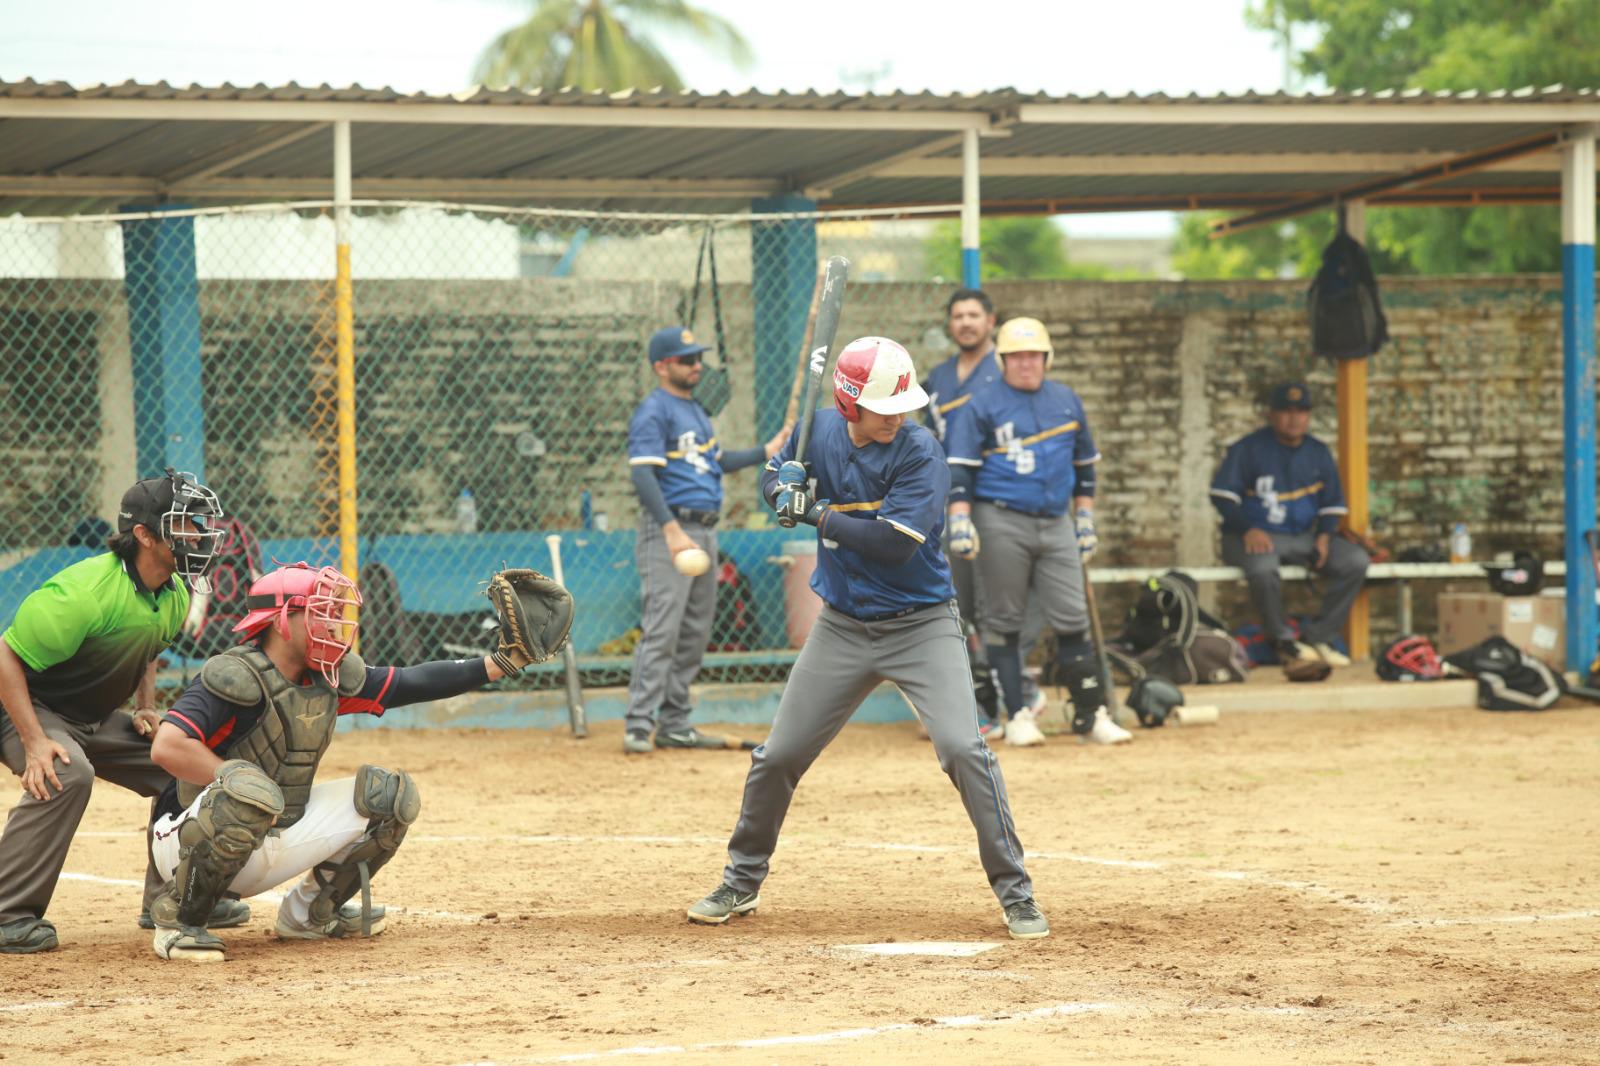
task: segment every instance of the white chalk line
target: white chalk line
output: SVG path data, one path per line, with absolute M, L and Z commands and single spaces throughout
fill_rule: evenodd
M 1044 850 L 1028 853 L 1027 860 L 1058 861 L 1136 871 L 1177 873 L 1209 879 L 1248 884 L 1317 897 L 1343 907 L 1373 914 L 1395 914 L 1398 907 L 1315 882 L 1281 879 L 1250 871 L 1195 868 L 1164 861 L 1127 859 Z M 678 846 L 722 846 L 727 842 L 724 837 L 610 834 L 591 835 L 579 834 L 409 834 L 407 842 L 437 844 L 486 843 L 538 846 L 572 844 L 610 844 Z M 811 846 L 825 848 L 944 855 L 976 855 L 976 848 L 886 842 L 816 841 L 798 836 L 783 841 L 790 846 Z M 1600 917 L 1600 911 L 1572 911 L 1549 915 L 1482 916 L 1463 918 L 1399 918 L 1385 924 L 1393 925 L 1436 926 L 1586 920 Z M 478 922 L 485 916 L 396 908 L 395 912 L 450 921 Z M 98 831 L 78 835 L 109 837 L 144 837 L 141 831 Z
M 444 921 L 466 922 L 497 921 L 498 915 L 492 919 L 484 912 L 469 914 L 454 912 L 386 905 L 389 914 L 429 918 Z M 62 872 L 59 880 L 129 887 L 142 888 L 145 882 L 128 879 L 112 878 L 72 872 Z M 266 891 L 247 898 L 266 903 L 278 903 L 284 898 L 285 893 L 274 891 Z
M 733 1041 L 719 1041 L 680 1045 L 651 1045 L 610 1049 L 605 1051 L 570 1053 L 552 1056 L 472 1061 L 461 1066 L 531 1066 L 535 1064 L 592 1061 L 600 1059 L 667 1055 L 724 1050 L 752 1050 L 791 1046 L 809 1046 L 875 1037 L 902 1032 L 921 1032 L 938 1029 L 1006 1025 L 1049 1018 L 1118 1010 L 1118 1005 L 1110 1003 L 1084 1002 L 1058 1004 L 1026 1011 L 932 1018 L 917 1022 L 902 1022 L 879 1026 L 854 1028 L 807 1034 L 790 1034 Z

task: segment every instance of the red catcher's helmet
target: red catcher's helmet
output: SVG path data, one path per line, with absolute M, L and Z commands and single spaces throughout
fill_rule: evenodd
M 1422 636 L 1404 636 L 1389 644 L 1384 650 L 1376 667 L 1377 676 L 1385 680 L 1400 681 L 1437 679 L 1443 676 L 1442 664 L 1430 640 Z
M 860 421 L 859 407 L 881 415 L 901 414 L 919 409 L 928 403 L 928 395 L 917 382 L 915 367 L 907 350 L 895 341 L 881 337 L 863 337 L 849 343 L 840 353 L 834 372 L 834 393 L 837 408 L 848 422 Z
M 354 583 L 334 567 L 312 568 L 309 563 L 300 562 L 280 567 L 258 578 L 251 586 L 246 600 L 247 614 L 233 629 L 252 638 L 272 625 L 285 640 L 289 637 L 288 618 L 291 611 L 305 610 L 307 634 L 306 665 L 320 672 L 330 685 L 337 685 L 338 665 L 352 644 L 359 624 L 355 615 L 363 599 Z

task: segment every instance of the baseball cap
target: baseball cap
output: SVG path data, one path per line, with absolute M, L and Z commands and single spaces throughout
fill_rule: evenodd
M 135 525 L 142 524 L 158 536 L 162 535 L 161 518 L 173 509 L 174 495 L 174 483 L 170 475 L 140 480 L 124 493 L 119 509 L 117 527 L 119 533 L 130 533 Z
M 651 337 L 648 348 L 648 360 L 653 364 L 663 359 L 699 353 L 709 350 L 708 346 L 697 343 L 691 331 L 685 327 L 674 325 L 657 330 Z
M 1273 411 L 1295 409 L 1310 410 L 1313 406 L 1312 393 L 1308 386 L 1301 382 L 1290 382 L 1277 385 L 1271 390 L 1269 406 Z

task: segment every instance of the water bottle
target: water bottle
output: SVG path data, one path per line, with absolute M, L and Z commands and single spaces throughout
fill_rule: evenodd
M 1471 538 L 1464 522 L 1456 522 L 1449 539 L 1450 559 L 1451 563 L 1466 563 L 1470 561 L 1472 549 Z
M 590 530 L 594 528 L 594 517 L 591 492 L 585 486 L 580 493 L 580 509 L 581 529 Z
M 459 533 L 476 533 L 478 528 L 478 518 L 476 502 L 469 488 L 463 487 L 456 501 L 456 526 Z

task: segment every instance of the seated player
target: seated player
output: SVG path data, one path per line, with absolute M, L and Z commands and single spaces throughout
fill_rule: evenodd
M 1271 390 L 1268 424 L 1235 442 L 1228 450 L 1213 479 L 1209 498 L 1222 517 L 1222 554 L 1226 564 L 1243 568 L 1265 637 L 1283 662 L 1320 657 L 1330 666 L 1346 666 L 1351 661 L 1333 646 L 1365 579 L 1370 557 L 1356 545 L 1335 534 L 1346 509 L 1337 465 L 1328 447 L 1309 433 L 1312 393 L 1303 383 L 1285 383 Z M 1284 563 L 1309 566 L 1326 580 L 1321 610 L 1301 631 L 1305 644 L 1295 639 L 1284 612 L 1279 566 Z
M 162 799 L 154 831 L 153 860 L 167 885 L 151 906 L 156 954 L 165 959 L 210 962 L 224 958 L 225 944 L 205 928 L 205 917 L 224 893 L 248 897 L 305 873 L 279 906 L 275 929 L 281 939 L 321 939 L 381 933 L 386 911 L 370 904 L 369 878 L 391 859 L 420 811 L 419 789 L 407 772 L 363 765 L 354 777 L 314 783 L 316 771 L 342 713 L 382 714 L 387 708 L 454 696 L 515 673 L 559 649 L 572 622 L 571 600 L 563 588 L 540 576 L 533 595 L 520 600 L 501 591 L 502 578 L 530 571 L 508 571 L 491 582 L 490 595 L 501 618 L 500 648 L 482 659 L 441 661 L 403 668 L 365 665 L 351 650 L 361 597 L 354 584 L 336 569 L 298 563 L 269 572 L 251 585 L 247 614 L 235 628 L 247 641 L 211 658 L 161 721 L 151 756 L 177 780 Z

